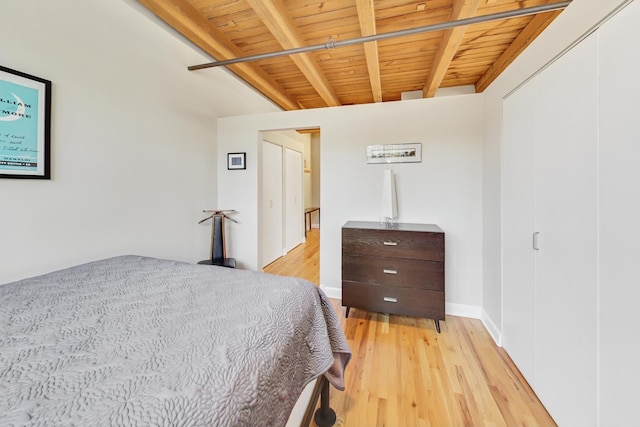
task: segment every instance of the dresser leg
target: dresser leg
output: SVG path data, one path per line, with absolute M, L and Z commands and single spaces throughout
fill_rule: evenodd
M 436 329 L 437 331 L 437 333 L 440 333 L 441 332 L 440 327 L 439 320 L 434 320 Z
M 348 305 L 346 308 L 346 313 L 345 318 L 348 318 L 349 316 L 350 307 Z

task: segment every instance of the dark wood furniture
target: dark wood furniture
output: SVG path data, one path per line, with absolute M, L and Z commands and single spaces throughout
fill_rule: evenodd
M 445 234 L 437 225 L 398 223 L 391 226 L 374 222 L 349 221 L 342 227 L 342 305 L 347 307 L 346 314 L 347 318 L 351 307 L 386 313 L 434 319 L 437 331 L 440 332 L 439 320 L 445 320 L 445 288 L 444 284 Z
M 317 211 L 318 213 L 318 225 L 320 221 L 320 207 L 308 207 L 310 208 L 305 208 L 304 212 L 305 216 L 305 237 L 306 239 L 307 230 L 311 228 L 311 216 L 313 212 Z M 307 228 L 307 216 L 309 219 L 308 223 L 309 225 Z
M 212 223 L 211 246 L 210 259 L 199 261 L 198 264 L 213 265 L 221 266 L 231 268 L 236 268 L 236 262 L 235 258 L 226 258 L 225 237 L 225 227 L 224 220 L 226 216 L 222 211 L 216 211 L 211 215 Z M 210 218 L 206 218 L 206 219 L 199 222 L 202 222 Z M 229 218 L 230 219 L 235 222 L 233 219 Z

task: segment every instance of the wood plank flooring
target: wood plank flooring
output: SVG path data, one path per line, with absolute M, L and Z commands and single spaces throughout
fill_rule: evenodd
M 312 229 L 307 232 L 307 238 L 306 243 L 299 245 L 288 253 L 285 257 L 281 257 L 265 267 L 263 272 L 279 275 L 300 277 L 319 285 L 319 245 L 320 241 L 319 234 L 319 229 Z
M 332 300 L 343 327 L 353 354 L 345 374 L 346 390 L 342 392 L 331 388 L 331 407 L 336 411 L 338 418 L 336 426 L 356 427 L 471 426 L 556 426 L 554 422 L 504 350 L 497 347 L 479 320 L 446 315 L 446 321 L 441 323 L 442 332 L 437 334 L 432 320 L 382 314 L 352 309 L 347 320 L 339 300 Z M 307 233 L 307 243 L 299 246 L 288 254 L 265 268 L 268 273 L 301 277 L 319 284 L 319 229 Z

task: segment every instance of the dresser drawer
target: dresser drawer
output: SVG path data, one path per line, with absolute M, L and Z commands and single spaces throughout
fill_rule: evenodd
M 379 257 L 388 257 L 435 261 L 444 261 L 444 233 L 415 232 L 394 230 L 379 230 L 348 228 L 342 228 L 342 254 L 365 255 Z
M 444 308 L 445 304 L 443 292 L 432 291 L 420 289 L 405 288 L 393 286 L 375 285 L 360 282 L 342 281 L 342 306 L 361 308 L 366 310 L 392 314 L 403 315 L 441 320 L 445 319 Z
M 366 283 L 440 291 L 444 291 L 444 262 L 418 260 L 412 260 L 400 258 L 382 258 L 370 256 L 360 256 L 343 254 L 342 259 L 342 280 Z

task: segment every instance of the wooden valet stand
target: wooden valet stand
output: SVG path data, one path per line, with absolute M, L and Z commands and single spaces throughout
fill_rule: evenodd
M 235 210 L 204 210 L 203 212 L 210 213 L 212 214 L 197 223 L 200 224 L 212 218 L 211 246 L 210 259 L 199 261 L 198 264 L 214 265 L 232 268 L 236 268 L 236 262 L 235 258 L 226 258 L 225 237 L 225 218 L 237 224 L 237 221 L 227 215 L 235 213 Z

